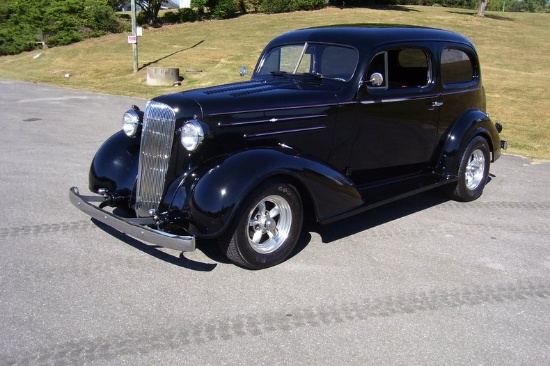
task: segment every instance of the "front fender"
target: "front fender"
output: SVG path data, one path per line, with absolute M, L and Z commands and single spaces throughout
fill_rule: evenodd
M 122 191 L 131 192 L 134 187 L 138 171 L 139 151 L 140 139 L 127 137 L 123 131 L 119 131 L 106 140 L 96 153 L 90 167 L 89 176 L 89 187 L 91 191 L 96 192 L 101 188 L 104 188 L 111 192 L 116 191 Z
M 436 171 L 448 179 L 454 179 L 457 175 L 461 157 L 461 153 L 472 139 L 477 136 L 481 135 L 487 140 L 492 152 L 493 162 L 500 154 L 501 150 L 499 134 L 494 124 L 490 119 L 488 115 L 478 110 L 471 110 L 460 117 L 449 129 L 444 135 L 442 139 L 442 146 L 439 160 L 439 164 Z
M 184 213 L 190 225 L 186 228 L 194 235 L 205 238 L 217 237 L 224 232 L 236 214 L 242 202 L 259 183 L 272 177 L 284 177 L 298 184 L 311 197 L 317 217 L 320 220 L 354 209 L 363 203 L 360 195 L 355 186 L 347 177 L 325 164 L 302 156 L 293 150 L 265 148 L 256 148 L 220 157 L 199 168 L 186 172 L 179 182 L 174 182 L 167 192 L 174 192 L 171 207 Z

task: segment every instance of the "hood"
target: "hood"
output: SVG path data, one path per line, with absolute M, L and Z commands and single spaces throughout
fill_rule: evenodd
M 217 119 L 222 116 L 238 113 L 257 112 L 271 110 L 290 109 L 328 105 L 334 105 L 338 103 L 338 96 L 342 88 L 342 83 L 328 80 L 320 80 L 310 77 L 297 79 L 282 77 L 271 80 L 249 81 L 193 90 L 158 97 L 154 100 L 170 105 L 173 108 L 180 110 L 184 115 L 196 115 L 204 120 Z M 193 100 L 201 111 L 189 111 Z M 187 108 L 187 112 L 182 111 Z

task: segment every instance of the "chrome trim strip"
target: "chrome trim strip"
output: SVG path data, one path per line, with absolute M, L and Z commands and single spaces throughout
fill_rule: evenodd
M 388 103 L 400 102 L 409 101 L 420 100 L 425 99 L 436 98 L 440 96 L 440 94 L 432 94 L 430 95 L 425 95 L 417 96 L 388 98 L 384 99 L 368 100 L 360 101 L 361 104 L 367 104 Z
M 471 86 L 466 85 L 466 86 L 450 88 L 446 88 L 442 91 L 441 95 L 444 96 L 449 95 L 462 94 L 466 92 L 478 92 L 482 89 L 479 85 Z
M 296 129 L 284 130 L 270 132 L 253 134 L 248 135 L 246 134 L 243 135 L 244 138 L 248 138 L 259 137 L 276 135 L 281 134 L 292 133 L 310 131 L 318 130 L 327 128 L 325 127 L 327 126 L 315 126 L 317 127 L 312 127 Z
M 227 112 L 215 113 L 209 114 L 210 117 L 215 116 L 233 114 L 245 114 L 261 112 L 267 112 L 285 110 L 306 109 L 319 108 L 323 107 L 326 108 L 335 107 L 339 105 L 338 103 L 331 103 L 327 104 L 302 105 L 286 107 L 282 107 L 266 109 L 265 108 L 261 109 L 239 110 L 228 113 Z
M 71 187 L 69 194 L 70 202 L 77 208 L 93 218 L 122 233 L 140 240 L 143 240 L 152 244 L 180 251 L 195 251 L 195 240 L 194 236 L 184 236 L 176 235 L 153 229 L 147 226 L 141 225 L 144 219 L 127 219 L 119 217 L 96 206 L 89 203 L 94 200 L 94 196 L 81 196 L 77 187 Z
M 317 118 L 323 118 L 327 117 L 327 114 L 319 114 L 315 115 L 297 116 L 280 118 L 262 119 L 232 123 L 230 122 L 222 122 L 218 123 L 218 127 L 229 127 L 245 125 L 254 124 L 271 123 L 278 122 L 282 122 L 302 120 Z

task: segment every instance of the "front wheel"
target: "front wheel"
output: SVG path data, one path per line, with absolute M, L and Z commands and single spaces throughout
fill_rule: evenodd
M 490 150 L 487 142 L 482 136 L 477 136 L 472 140 L 464 150 L 461 157 L 458 175 L 458 181 L 455 185 L 451 185 L 448 189 L 447 194 L 453 199 L 459 201 L 472 201 L 480 197 L 482 193 L 488 178 L 490 163 Z
M 285 260 L 290 255 L 296 244 L 300 235 L 303 218 L 302 202 L 296 189 L 293 185 L 280 181 L 267 181 L 262 184 L 251 193 L 233 221 L 233 225 L 229 229 L 225 236 L 220 239 L 220 247 L 231 261 L 240 266 L 250 269 L 260 269 L 273 266 Z

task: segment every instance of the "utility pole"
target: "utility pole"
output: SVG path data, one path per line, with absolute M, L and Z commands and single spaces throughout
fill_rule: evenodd
M 136 10 L 136 0 L 131 0 L 131 20 L 132 34 L 135 38 L 135 43 L 132 43 L 133 55 L 133 69 L 134 73 L 138 73 L 138 46 L 137 41 L 138 43 L 137 31 Z

